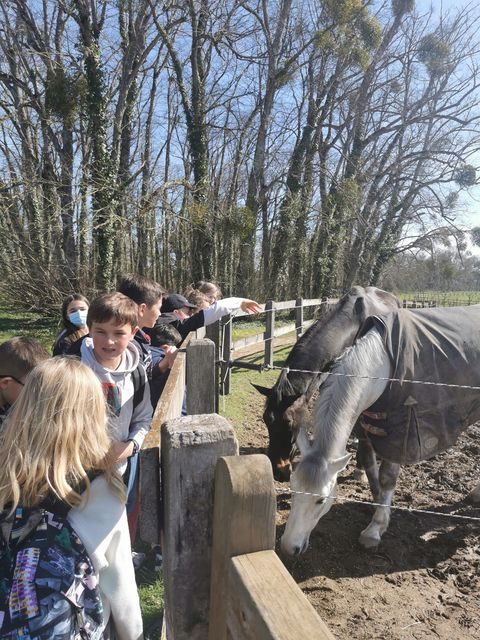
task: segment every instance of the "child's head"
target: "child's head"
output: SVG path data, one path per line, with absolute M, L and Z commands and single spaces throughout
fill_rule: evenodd
M 137 326 L 137 321 L 138 309 L 137 305 L 133 300 L 119 292 L 108 293 L 103 294 L 94 299 L 89 308 L 87 319 L 87 325 L 91 331 L 93 323 L 101 324 L 110 322 L 116 325 L 129 325 L 134 330 Z
M 28 337 L 15 337 L 0 344 L 0 406 L 14 403 L 22 390 L 28 375 L 36 365 L 50 357 L 45 348 L 37 341 Z
M 93 342 L 95 357 L 100 364 L 109 368 L 116 368 L 121 357 L 135 333 L 137 325 L 138 313 L 137 305 L 133 300 L 119 292 L 114 292 L 101 295 L 93 300 L 88 312 L 87 323 Z
M 203 309 L 208 308 L 211 304 L 210 300 L 205 293 L 203 293 L 197 289 L 192 289 L 187 298 L 188 301 L 195 306 L 194 314 L 195 313 Z
M 210 304 L 212 304 L 222 297 L 222 293 L 219 287 L 215 283 L 206 281 L 199 281 L 195 284 L 194 288 L 204 294 L 207 298 Z
M 162 302 L 162 298 L 165 293 L 165 289 L 158 283 L 143 276 L 136 274 L 128 274 L 121 277 L 118 283 L 117 290 L 131 299 L 138 305 L 138 326 L 143 327 L 153 327 L 159 315 Z
M 27 507 L 36 505 L 51 491 L 72 506 L 79 505 L 80 497 L 74 488 L 84 479 L 88 484 L 87 472 L 94 470 L 105 471 L 107 479 L 118 495 L 124 497 L 122 482 L 108 458 L 110 441 L 107 430 L 106 406 L 101 385 L 94 372 L 76 358 L 63 357 L 50 359 L 39 364 L 29 375 L 22 393 L 10 414 L 0 435 L 0 510 L 10 502 L 14 510 L 17 504 Z
M 167 313 L 172 314 L 181 319 L 185 319 L 191 315 L 195 308 L 195 305 L 191 303 L 183 296 L 177 293 L 173 293 L 166 296 L 163 300 L 161 309 L 162 313 Z
M 182 337 L 178 330 L 174 326 L 169 323 L 157 323 L 149 334 L 151 338 L 151 344 L 155 347 L 161 347 L 165 345 L 176 346 L 182 342 Z
M 86 326 L 87 315 L 89 307 L 89 300 L 84 296 L 74 292 L 65 298 L 62 304 L 62 317 L 63 325 L 67 330 L 75 331 Z

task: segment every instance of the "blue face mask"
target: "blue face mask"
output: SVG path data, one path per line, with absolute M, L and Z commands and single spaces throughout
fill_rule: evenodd
M 87 310 L 78 310 L 74 312 L 67 315 L 70 322 L 74 325 L 78 327 L 82 327 L 86 326 L 87 314 Z

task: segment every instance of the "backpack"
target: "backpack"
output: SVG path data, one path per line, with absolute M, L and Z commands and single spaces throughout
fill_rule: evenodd
M 103 608 L 94 568 L 83 544 L 67 520 L 70 506 L 58 500 L 48 499 L 39 506 L 27 509 L 20 507 L 7 519 L 8 510 L 0 514 L 0 638 L 12 640 L 100 640 L 103 636 Z
M 133 402 L 133 411 L 143 401 L 145 387 L 147 380 L 147 375 L 144 366 L 138 366 L 132 373 L 132 380 L 134 389 Z M 71 345 L 66 354 L 67 355 L 81 357 L 81 346 L 84 339 L 89 335 L 85 335 Z M 151 355 L 135 338 L 132 342 L 139 352 L 141 364 L 145 362 L 148 354 L 151 361 Z

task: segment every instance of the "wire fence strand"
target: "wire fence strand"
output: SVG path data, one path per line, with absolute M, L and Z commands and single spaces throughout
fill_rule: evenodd
M 459 514 L 445 513 L 430 510 L 426 510 L 407 506 L 397 505 L 391 505 L 358 499 L 327 495 L 327 496 L 311 492 L 306 492 L 296 491 L 286 488 L 277 488 L 277 493 L 286 493 L 292 495 L 303 495 L 322 498 L 332 498 L 335 502 L 359 504 L 367 506 L 380 507 L 386 507 L 393 510 L 405 511 L 409 512 L 442 517 L 465 520 L 475 522 L 480 522 L 480 517 L 472 516 L 467 516 Z

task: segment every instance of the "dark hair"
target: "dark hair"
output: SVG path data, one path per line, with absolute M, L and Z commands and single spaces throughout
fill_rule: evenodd
M 21 336 L 12 338 L 4 342 L 0 346 L 0 375 L 11 376 L 20 379 L 25 376 L 39 363 L 49 358 L 48 352 L 38 341 L 28 337 Z
M 138 320 L 138 306 L 133 300 L 118 292 L 104 294 L 95 298 L 89 308 L 87 319 L 87 325 L 90 330 L 93 322 L 103 323 L 112 321 L 114 324 L 119 325 L 129 324 L 133 329 L 137 326 Z
M 117 286 L 117 291 L 132 299 L 137 305 L 145 304 L 150 308 L 162 298 L 166 291 L 160 284 L 153 280 L 147 278 L 138 274 L 126 274 L 119 278 Z
M 182 342 L 182 336 L 176 328 L 169 323 L 158 323 L 149 332 L 152 346 L 156 347 L 160 347 L 163 345 L 169 345 L 176 346 Z

